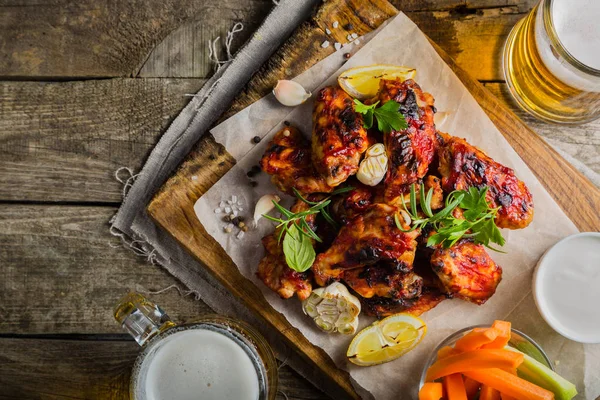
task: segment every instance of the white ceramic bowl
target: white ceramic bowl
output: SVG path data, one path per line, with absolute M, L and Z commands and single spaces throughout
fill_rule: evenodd
M 533 277 L 533 292 L 536 305 L 543 318 L 551 327 L 566 338 L 583 343 L 600 343 L 600 232 L 587 232 L 572 235 L 560 241 L 548 250 L 539 261 Z

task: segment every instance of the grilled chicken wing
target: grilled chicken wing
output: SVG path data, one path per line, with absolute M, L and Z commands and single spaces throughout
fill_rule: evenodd
M 332 245 L 327 251 L 318 255 L 312 267 L 317 284 L 324 286 L 331 280 L 339 280 L 344 270 L 357 268 L 378 263 L 390 265 L 401 271 L 406 272 L 411 270 L 417 244 L 416 239 L 419 234 L 418 230 L 410 232 L 403 232 L 396 227 L 394 218 L 397 208 L 384 204 L 374 204 L 368 208 L 364 214 L 356 216 L 340 229 L 339 233 Z M 402 228 L 408 230 L 408 224 Z
M 312 159 L 316 169 L 325 179 L 327 184 L 334 187 L 342 183 L 350 176 L 357 173 L 361 154 L 365 152 L 368 146 L 367 133 L 363 125 L 362 115 L 355 112 L 352 98 L 341 89 L 334 87 L 325 87 L 319 93 L 316 100 L 313 115 Z
M 336 219 L 343 224 L 345 224 L 354 217 L 365 212 L 369 206 L 373 204 L 376 193 L 376 188 L 365 185 L 353 179 L 350 184 L 354 189 L 348 192 L 337 195 L 332 200 L 331 208 Z
M 293 194 L 292 188 L 295 188 L 303 194 L 320 192 L 325 193 L 330 192 L 334 189 L 327 184 L 324 178 L 318 175 L 315 171 L 311 161 L 311 152 L 310 145 L 307 139 L 303 137 L 299 130 L 290 126 L 286 126 L 274 136 L 260 162 L 261 169 L 272 176 L 271 180 L 278 189 L 289 194 Z
M 489 188 L 485 198 L 492 207 L 500 207 L 496 217 L 496 223 L 500 228 L 519 229 L 524 228 L 532 221 L 534 209 L 531 193 L 523 182 L 516 178 L 513 170 L 496 162 L 475 146 L 470 145 L 466 140 L 441 133 L 444 143 L 439 149 L 439 171 L 442 176 L 442 188 L 448 192 L 455 190 L 466 190 L 472 186 L 480 188 L 485 186 Z
M 502 269 L 491 258 L 482 245 L 476 244 L 467 239 L 462 239 L 451 247 L 446 249 L 438 245 L 434 251 L 431 260 L 431 265 L 434 271 L 440 279 L 447 293 L 456 297 L 478 304 L 483 304 L 493 295 L 502 277 Z
M 257 275 L 267 287 L 279 294 L 284 299 L 292 297 L 296 292 L 300 300 L 306 299 L 310 294 L 312 290 L 311 275 L 310 271 L 300 273 L 289 268 L 286 262 L 282 246 L 278 241 L 280 231 L 276 230 L 274 233 L 264 237 L 262 241 L 266 254 L 260 262 L 258 268 Z M 298 199 L 295 204 L 291 207 L 291 211 L 295 213 L 306 211 L 310 206 Z M 316 230 L 316 214 L 306 216 L 306 220 L 311 229 Z M 309 201 L 318 201 L 322 199 L 322 195 L 311 195 L 307 197 Z
M 300 300 L 308 298 L 312 290 L 312 286 L 310 280 L 310 272 L 298 273 L 287 266 L 281 245 L 278 241 L 278 232 L 263 237 L 262 242 L 265 248 L 267 254 L 260 262 L 258 268 L 257 275 L 260 280 L 264 282 L 267 287 L 279 294 L 279 296 L 285 299 L 292 297 L 295 292 Z
M 382 104 L 390 100 L 400 103 L 400 110 L 405 117 L 409 128 L 399 131 L 392 131 L 384 136 L 384 141 L 388 155 L 389 163 L 388 172 L 384 182 L 385 186 L 385 203 L 391 203 L 398 196 L 408 193 L 410 184 L 415 183 L 425 176 L 434 158 L 438 141 L 434 123 L 434 99 L 429 93 L 423 92 L 417 83 L 412 80 L 401 81 L 397 80 L 382 80 L 380 84 L 380 91 L 376 99 Z
M 374 316 L 378 318 L 382 318 L 402 312 L 418 316 L 432 309 L 448 297 L 435 288 L 424 287 L 421 296 L 410 299 L 397 299 L 382 297 L 360 298 L 363 312 L 370 316 Z
M 358 294 L 365 298 L 370 298 L 374 296 L 387 297 L 397 299 L 408 299 L 417 297 L 421 294 L 422 282 L 422 278 L 413 272 L 401 272 L 387 265 L 382 265 L 376 264 L 358 269 L 346 270 L 343 274 L 343 281 Z

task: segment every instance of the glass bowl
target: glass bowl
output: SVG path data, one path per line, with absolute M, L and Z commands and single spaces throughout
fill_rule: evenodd
M 515 329 L 511 329 L 511 338 L 508 345 L 528 355 L 541 363 L 551 369 L 554 370 L 553 366 L 545 352 L 533 339 L 521 332 Z M 450 335 L 435 347 L 428 359 L 422 372 L 419 387 L 422 387 L 425 382 L 426 374 L 428 369 L 437 359 L 437 354 L 438 350 L 445 346 L 453 346 L 457 340 L 475 328 L 489 328 L 489 325 L 474 325 L 460 330 Z

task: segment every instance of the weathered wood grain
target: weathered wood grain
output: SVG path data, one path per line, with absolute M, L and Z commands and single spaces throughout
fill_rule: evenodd
M 121 186 L 114 178 L 114 171 L 122 165 L 138 170 L 161 134 L 188 100 L 183 94 L 201 87 L 203 80 L 172 79 L 119 79 L 115 80 L 84 81 L 72 83 L 16 82 L 0 82 L 0 200 L 118 202 L 121 198 Z M 538 121 L 519 110 L 509 97 L 505 83 L 487 83 L 486 87 L 496 95 L 503 104 L 515 112 L 534 130 L 565 152 L 600 174 L 600 120 L 581 126 L 555 126 Z
M 45 399 L 128 400 L 129 381 L 132 366 L 140 348 L 134 341 L 119 338 L 111 340 L 79 340 L 11 338 L 0 338 L 0 346 L 3 350 L 0 354 L 0 399 Z M 316 400 L 329 398 L 309 384 L 287 366 L 279 368 L 279 394 L 277 398 L 281 400 L 286 398 L 292 400 Z
M 121 77 L 126 76 L 206 78 L 213 68 L 208 59 L 207 41 L 218 36 L 224 39 L 226 32 L 235 22 L 242 21 L 247 27 L 236 36 L 232 50 L 236 49 L 248 38 L 273 4 L 267 0 L 229 0 L 216 3 L 209 0 L 132 1 L 115 3 L 87 1 L 74 3 L 63 0 L 56 0 L 42 3 L 26 0 L 16 4 L 4 5 L 0 14 L 0 77 L 72 78 L 77 77 Z M 481 80 L 502 79 L 497 61 L 500 49 L 509 30 L 520 17 L 533 6 L 534 0 L 477 0 L 471 1 L 449 0 L 397 0 L 392 3 L 406 13 L 435 41 L 474 77 Z M 319 35 L 314 35 L 297 44 L 317 46 L 325 39 Z M 345 39 L 344 31 L 339 28 L 336 41 Z
M 186 22 L 193 19 L 205 27 L 199 31 L 198 44 L 223 33 L 237 20 L 249 20 L 251 29 L 272 6 L 271 0 L 223 0 L 216 2 L 208 0 L 165 0 L 101 1 L 87 0 L 75 2 L 64 0 L 39 1 L 35 0 L 26 0 L 0 5 L 0 76 L 17 77 L 122 77 L 135 76 L 154 47 L 171 32 Z M 238 35 L 238 45 L 252 33 L 250 29 Z M 205 62 L 199 76 L 204 77 L 209 67 Z M 206 56 L 203 52 L 195 55 L 205 60 Z
M 139 257 L 122 247 L 120 240 L 110 235 L 108 221 L 115 211 L 114 207 L 54 206 L 35 206 L 4 204 L 0 206 L 0 301 L 0 334 L 83 333 L 123 333 L 112 317 L 111 311 L 120 298 L 130 290 L 147 291 L 157 291 L 173 285 L 182 286 L 178 281 L 160 267 L 151 265 L 143 257 Z M 163 294 L 147 295 L 163 307 L 174 321 L 185 322 L 192 320 L 200 315 L 212 312 L 206 304 L 189 296 L 182 296 L 172 288 Z
M 0 183 L 0 200 L 63 201 L 90 201 L 117 202 L 121 200 L 121 186 L 114 178 L 114 172 L 123 165 L 138 170 L 161 134 L 189 100 L 184 94 L 197 91 L 203 84 L 204 80 L 136 79 L 114 79 L 73 82 L 0 82 Z

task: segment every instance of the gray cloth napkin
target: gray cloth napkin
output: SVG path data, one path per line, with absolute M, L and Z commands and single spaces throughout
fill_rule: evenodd
M 249 41 L 238 51 L 233 60 L 221 66 L 214 76 L 209 80 L 172 123 L 153 150 L 144 166 L 129 189 L 118 212 L 111 221 L 111 233 L 121 238 L 124 244 L 153 263 L 158 263 L 178 279 L 193 293 L 218 313 L 242 319 L 259 329 L 271 344 L 279 358 L 321 389 L 335 398 L 341 398 L 341 393 L 325 380 L 320 371 L 309 367 L 285 345 L 276 332 L 269 330 L 253 316 L 251 312 L 236 299 L 196 261 L 166 232 L 155 225 L 146 212 L 146 208 L 152 197 L 177 168 L 199 139 L 228 108 L 236 95 L 270 56 L 291 34 L 296 27 L 308 17 L 319 0 L 282 0 L 271 12 Z

